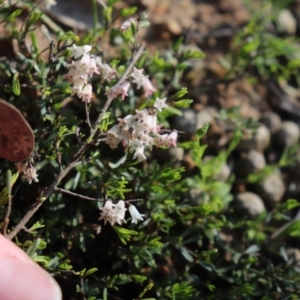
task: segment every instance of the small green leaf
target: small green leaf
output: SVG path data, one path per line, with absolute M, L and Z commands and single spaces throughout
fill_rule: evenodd
M 121 17 L 125 18 L 132 15 L 137 11 L 137 7 L 133 6 L 134 7 L 123 8 L 120 13 Z
M 206 134 L 209 128 L 210 124 L 208 122 L 205 126 L 204 124 L 204 127 L 201 128 L 196 131 L 196 136 L 199 141 L 200 139 L 200 138 Z
M 20 9 L 18 9 L 16 10 L 4 19 L 6 20 L 4 21 L 8 22 L 13 21 L 18 16 L 22 13 L 22 10 Z
M 133 230 L 126 229 L 122 227 L 118 226 L 114 225 L 116 226 L 113 226 L 114 231 L 116 232 L 120 239 L 122 243 L 126 245 L 127 243 L 131 238 L 131 236 L 136 235 L 139 233 Z
M 173 98 L 178 99 L 179 99 L 188 93 L 188 91 L 186 87 L 182 87 L 181 90 L 176 93 L 173 97 Z
M 189 107 L 192 102 L 193 104 L 193 100 L 189 99 L 185 99 L 181 100 L 174 102 L 174 104 L 176 107 L 183 108 L 187 108 Z
M 17 72 L 15 72 L 13 76 L 12 86 L 12 90 L 15 95 L 18 96 L 21 94 L 21 91 L 19 79 L 19 73 Z
M 88 276 L 98 271 L 98 269 L 96 268 L 93 268 L 89 269 L 89 270 L 85 272 L 84 277 Z

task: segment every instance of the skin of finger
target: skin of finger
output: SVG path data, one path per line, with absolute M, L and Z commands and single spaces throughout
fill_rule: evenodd
M 31 258 L 24 252 L 19 248 L 12 242 L 0 234 L 0 260 L 3 258 L 15 258 L 30 264 L 35 265 L 35 264 Z
M 0 233 L 0 286 L 3 285 L 0 289 L 0 299 L 10 300 L 19 299 L 28 299 L 32 300 L 32 291 L 35 286 L 35 293 L 38 298 L 33 298 L 38 300 L 47 299 L 61 299 L 61 294 L 58 286 L 50 275 L 37 264 L 24 252 L 12 242 L 4 237 Z M 17 273 L 10 268 L 17 269 Z

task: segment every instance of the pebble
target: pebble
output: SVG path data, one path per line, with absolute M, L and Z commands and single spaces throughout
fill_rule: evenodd
M 158 148 L 154 148 L 154 154 L 158 161 L 163 162 L 167 162 L 175 160 L 176 161 L 182 161 L 184 157 L 184 149 L 179 147 L 173 147 L 166 149 Z
M 260 124 L 258 128 L 244 135 L 244 136 L 237 148 L 237 150 L 244 151 L 252 150 L 252 149 L 260 151 L 265 149 L 266 148 L 267 148 L 270 142 L 270 132 L 268 128 L 264 125 Z
M 200 189 L 198 188 L 189 188 L 191 189 L 187 192 L 186 197 L 190 205 L 195 206 L 205 203 L 207 203 L 209 199 L 209 196 Z
M 240 158 L 237 161 L 235 166 L 235 170 L 236 174 L 244 176 L 249 174 L 255 172 L 259 171 L 265 168 L 266 164 L 266 160 L 264 156 L 261 152 L 254 150 L 250 150 L 249 152 L 243 153 L 242 153 Z
M 228 179 L 231 173 L 231 170 L 228 164 L 226 163 L 223 163 L 219 172 L 212 177 L 216 180 L 218 180 L 224 182 L 226 182 Z M 203 158 L 203 163 L 207 162 L 211 159 L 215 157 L 208 155 Z
M 264 203 L 263 202 L 261 198 L 257 195 L 251 192 L 243 192 L 238 194 L 237 194 L 235 198 L 235 209 L 239 212 L 244 213 L 250 217 L 255 217 L 262 213 L 265 209 Z
M 216 111 L 214 108 L 210 107 L 206 107 L 200 111 L 196 114 L 197 124 L 197 129 L 198 129 L 202 128 L 205 124 L 210 123 L 211 123 L 214 118 L 215 114 L 216 116 Z
M 275 134 L 276 133 L 280 130 L 282 126 L 282 122 L 279 116 L 275 113 L 271 111 L 265 112 L 261 119 L 261 122 L 270 130 L 271 134 Z
M 299 139 L 300 135 L 300 133 L 299 126 L 295 123 L 291 121 L 285 121 L 283 122 L 282 123 L 282 127 L 276 135 L 275 134 L 274 141 L 278 147 L 282 147 L 282 148 L 291 146 L 297 143 Z
M 284 33 L 291 35 L 295 35 L 297 27 L 297 22 L 293 15 L 292 15 L 291 11 L 287 9 L 284 9 L 279 12 L 277 20 L 278 24 L 278 31 Z
M 171 121 L 172 125 L 172 129 L 173 128 L 179 131 L 182 131 L 191 135 L 195 133 L 197 129 L 197 123 L 196 114 L 192 109 L 188 108 L 183 110 L 182 111 L 182 116 L 174 116 Z
M 275 207 L 278 202 L 280 202 L 285 192 L 285 185 L 282 179 L 281 180 L 281 176 L 280 172 L 275 172 L 266 177 L 263 181 L 259 182 L 254 185 L 255 192 L 262 198 L 265 204 L 266 205 L 270 207 Z

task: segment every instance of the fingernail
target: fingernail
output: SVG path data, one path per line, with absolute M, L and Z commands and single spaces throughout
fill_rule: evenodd
M 61 291 L 58 285 L 52 277 L 38 265 L 30 264 L 17 259 L 7 258 L 2 258 L 0 261 L 0 300 L 13 300 L 17 299 L 28 300 L 61 300 L 62 298 Z

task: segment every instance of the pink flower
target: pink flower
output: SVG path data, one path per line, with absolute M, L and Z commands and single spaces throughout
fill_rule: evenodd
M 96 62 L 94 58 L 90 58 L 89 65 L 89 73 L 90 77 L 92 77 L 94 73 L 99 74 L 100 74 L 100 72 L 97 67 Z
M 151 82 L 148 77 L 143 74 L 143 69 L 138 69 L 134 67 L 134 69 L 132 73 L 131 72 L 131 76 L 134 80 L 132 81 L 137 84 L 137 88 L 140 89 L 142 86 L 145 92 L 145 96 L 147 97 L 153 94 L 156 90 Z
M 176 131 L 171 132 L 168 136 L 167 141 L 168 139 L 168 145 L 171 146 L 177 147 L 177 142 L 178 132 Z
M 88 85 L 85 85 L 82 91 L 82 101 L 89 103 L 91 99 L 92 95 L 92 86 L 90 84 L 86 84 Z
M 153 85 L 151 81 L 150 81 L 148 77 L 145 76 L 143 83 L 143 88 L 145 92 L 145 96 L 147 97 L 152 95 L 156 90 Z
M 127 81 L 125 81 L 121 84 L 117 84 L 107 91 L 106 94 L 108 98 L 108 99 L 112 100 L 113 99 L 119 95 L 121 95 L 121 99 L 124 100 L 125 96 L 128 96 L 128 94 L 127 92 L 130 86 L 130 83 Z

